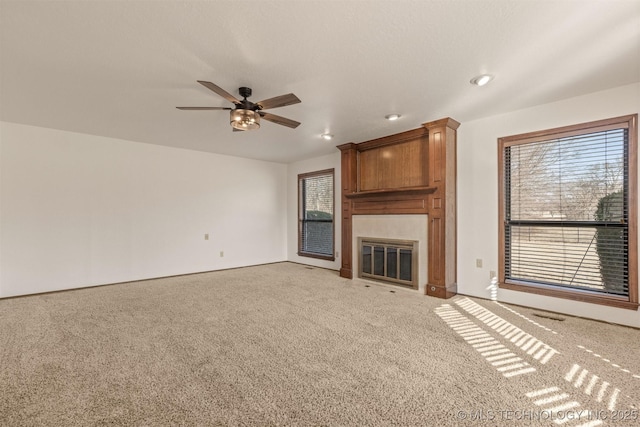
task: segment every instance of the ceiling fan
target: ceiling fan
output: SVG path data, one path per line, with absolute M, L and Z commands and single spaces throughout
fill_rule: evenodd
M 181 110 L 230 110 L 230 123 L 234 131 L 254 130 L 260 128 L 260 118 L 270 121 L 274 123 L 292 128 L 296 128 L 301 123 L 290 119 L 262 111 L 263 110 L 281 107 L 302 102 L 297 96 L 292 93 L 267 99 L 254 103 L 246 99 L 252 95 L 252 88 L 244 87 L 239 87 L 239 93 L 244 99 L 239 100 L 225 90 L 210 82 L 206 81 L 197 81 L 201 84 L 227 100 L 235 104 L 235 108 L 227 107 L 175 107 Z

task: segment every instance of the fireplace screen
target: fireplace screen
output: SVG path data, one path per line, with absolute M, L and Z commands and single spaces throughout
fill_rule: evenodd
M 384 239 L 359 238 L 360 260 L 359 277 L 364 278 L 371 278 L 391 283 L 404 285 L 417 288 L 417 241 L 407 241 Z

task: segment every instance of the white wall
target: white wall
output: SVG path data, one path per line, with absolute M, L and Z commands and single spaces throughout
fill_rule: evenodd
M 336 148 L 335 153 L 289 164 L 287 175 L 288 192 L 287 203 L 287 217 L 289 218 L 287 226 L 288 258 L 289 261 L 321 267 L 335 270 L 339 270 L 341 265 L 341 255 L 340 251 L 341 245 L 341 179 L 340 168 L 341 158 L 340 151 Z M 299 174 L 323 170 L 333 168 L 335 169 L 334 182 L 334 194 L 335 204 L 334 215 L 335 221 L 334 225 L 335 233 L 334 249 L 338 254 L 334 261 L 329 261 L 307 257 L 302 257 L 297 255 L 298 247 L 298 183 L 297 178 Z
M 0 122 L 0 297 L 17 295 L 281 261 L 286 260 L 287 188 L 286 165 L 245 159 L 8 123 Z M 206 232 L 211 240 L 203 239 Z
M 498 268 L 498 186 L 497 167 L 498 153 L 497 138 L 517 134 L 631 114 L 640 112 L 640 83 L 505 114 L 469 122 L 462 123 L 458 131 L 458 293 L 486 298 L 490 298 L 490 271 Z M 640 327 L 640 312 L 572 301 L 501 289 L 498 293 L 499 300 L 511 303 L 634 326 Z M 476 259 L 483 259 L 483 268 L 476 268 Z

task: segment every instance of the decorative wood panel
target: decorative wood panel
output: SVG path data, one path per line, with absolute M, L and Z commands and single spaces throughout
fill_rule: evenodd
M 444 282 L 443 267 L 443 263 L 439 262 L 444 256 L 443 250 L 442 249 L 444 221 L 440 218 L 434 218 L 430 218 L 429 231 L 429 249 L 428 253 L 429 265 L 428 273 L 430 285 L 438 285 L 442 286 Z
M 431 144 L 431 154 L 430 158 L 431 162 L 431 166 L 430 170 L 432 173 L 432 181 L 434 184 L 439 183 L 443 181 L 444 165 L 444 161 L 443 157 L 444 151 L 442 134 L 439 130 L 438 132 L 434 132 L 431 136 L 432 143 Z
M 372 199 L 352 200 L 352 214 L 356 215 L 359 214 L 424 214 L 428 213 L 427 204 L 427 198 L 418 196 L 409 196 L 405 197 L 391 197 L 382 199 L 370 200 Z
M 358 190 L 363 191 L 385 189 L 394 189 L 424 186 L 428 184 L 427 170 L 424 166 L 427 162 L 427 139 L 418 138 L 418 139 L 402 142 L 396 145 L 390 145 L 373 148 L 360 152 L 359 157 L 360 185 Z

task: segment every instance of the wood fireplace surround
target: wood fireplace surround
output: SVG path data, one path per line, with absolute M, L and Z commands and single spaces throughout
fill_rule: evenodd
M 352 216 L 370 214 L 427 214 L 428 222 L 427 251 L 428 281 L 425 288 L 427 295 L 448 299 L 457 293 L 456 274 L 456 133 L 459 123 L 451 118 L 446 118 L 426 123 L 420 128 L 360 143 L 349 143 L 338 146 L 341 151 L 342 251 L 341 277 L 353 278 L 352 227 Z

